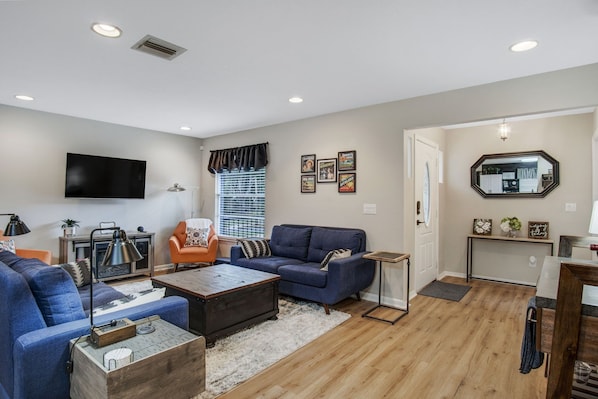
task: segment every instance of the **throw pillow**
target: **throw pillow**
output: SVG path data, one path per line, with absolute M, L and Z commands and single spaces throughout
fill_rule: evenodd
M 240 243 L 243 252 L 246 258 L 250 258 L 264 256 L 271 256 L 271 250 L 268 241 L 264 239 L 259 240 L 241 240 Z
M 14 253 L 16 252 L 14 241 L 15 240 L 8 240 L 4 241 L 0 241 L 0 251 L 8 251 Z
M 185 247 L 194 246 L 208 247 L 208 242 L 209 228 L 189 228 L 189 226 L 186 230 L 186 241 L 184 245 Z
M 86 258 L 81 260 L 67 263 L 63 264 L 53 265 L 55 267 L 60 267 L 66 271 L 70 276 L 73 280 L 77 288 L 90 284 L 91 280 L 91 268 L 89 258 Z
M 353 252 L 349 249 L 337 249 L 335 250 L 329 251 L 327 255 L 326 255 L 321 263 L 321 270 L 326 271 L 328 271 L 328 265 L 330 261 L 337 259 L 346 258 L 351 256 Z

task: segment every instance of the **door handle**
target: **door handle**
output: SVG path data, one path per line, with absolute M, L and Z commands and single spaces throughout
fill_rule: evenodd
M 418 220 L 417 219 L 416 223 L 419 227 L 420 224 L 424 224 L 426 222 Z

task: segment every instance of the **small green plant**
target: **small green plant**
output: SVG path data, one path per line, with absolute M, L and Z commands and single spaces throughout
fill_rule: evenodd
M 62 220 L 63 224 L 62 224 L 61 228 L 78 227 L 79 227 L 79 221 L 72 219 L 66 219 Z
M 501 221 L 501 229 L 506 232 L 510 231 L 511 230 L 519 231 L 521 229 L 522 225 L 520 221 L 517 217 L 503 217 Z

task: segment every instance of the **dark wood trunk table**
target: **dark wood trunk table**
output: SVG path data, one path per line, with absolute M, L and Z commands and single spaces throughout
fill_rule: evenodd
M 189 320 L 190 330 L 205 337 L 207 345 L 212 345 L 217 339 L 235 332 L 253 324 L 269 319 L 274 319 L 278 313 L 278 284 L 280 276 L 273 274 L 226 264 L 212 266 L 153 277 L 152 282 L 155 287 L 166 287 L 165 296 L 179 296 L 187 298 L 189 302 Z

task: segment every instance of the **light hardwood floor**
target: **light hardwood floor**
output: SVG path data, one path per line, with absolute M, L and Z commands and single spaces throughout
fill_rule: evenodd
M 422 296 L 415 297 L 410 303 L 410 313 L 394 325 L 360 317 L 373 303 L 348 299 L 333 307 L 349 313 L 354 316 L 338 327 L 225 394 L 218 399 L 260 398 L 264 399 L 275 398 L 295 399 L 318 398 L 334 399 L 363 398 L 371 399 L 380 398 L 498 398 L 521 399 L 545 398 L 547 381 L 544 377 L 544 366 L 526 375 L 519 373 L 521 343 L 528 299 L 534 295 L 534 288 L 475 280 L 469 283 L 473 287 L 459 303 Z M 449 277 L 442 281 L 465 284 L 465 280 Z

